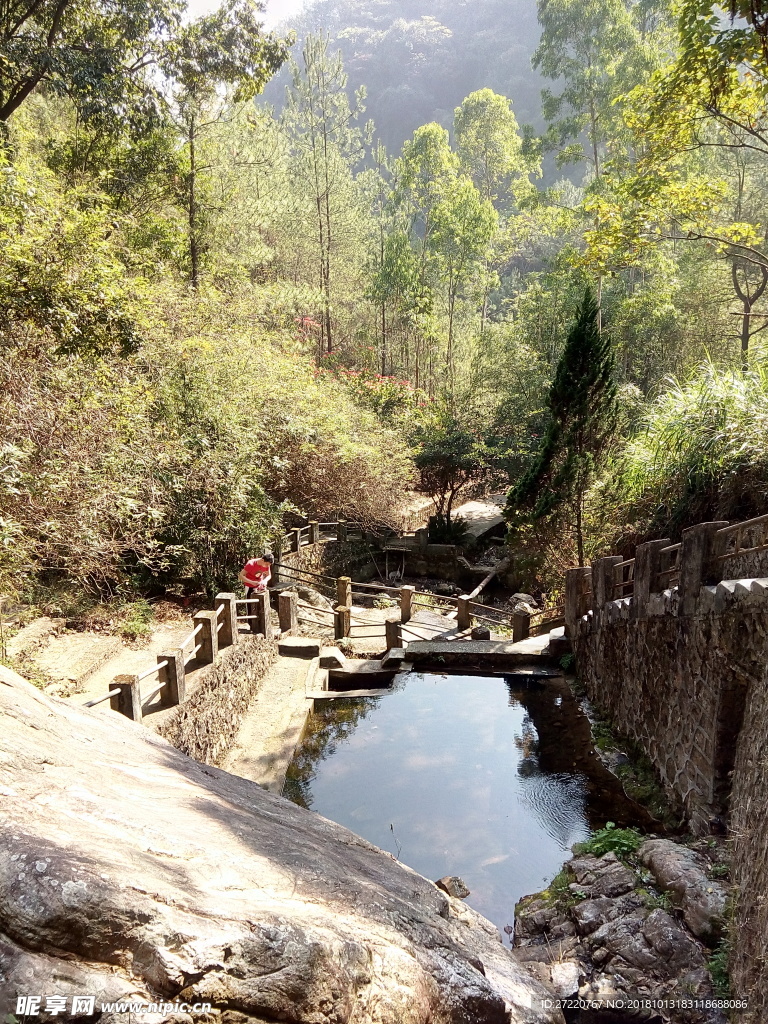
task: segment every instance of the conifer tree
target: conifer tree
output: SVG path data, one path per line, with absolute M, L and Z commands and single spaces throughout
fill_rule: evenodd
M 507 495 L 506 516 L 513 528 L 526 524 L 534 525 L 568 518 L 575 533 L 579 564 L 584 565 L 583 518 L 585 496 L 616 420 L 616 389 L 613 354 L 608 336 L 598 328 L 598 304 L 592 288 L 587 288 L 557 367 L 548 398 L 549 425 L 534 463 Z

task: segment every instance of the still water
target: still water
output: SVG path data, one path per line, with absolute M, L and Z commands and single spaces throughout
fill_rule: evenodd
M 347 698 L 319 702 L 289 769 L 283 795 L 345 826 L 433 880 L 445 875 L 461 875 L 472 893 L 467 902 L 502 929 L 513 922 L 514 905 L 523 895 L 540 890 L 559 870 L 571 846 L 608 820 L 627 825 L 637 818 L 638 809 L 626 799 L 616 779 L 606 771 L 592 751 L 589 725 L 564 680 L 555 678 L 536 685 L 515 682 L 513 678 L 410 673 L 389 695 L 375 698 Z

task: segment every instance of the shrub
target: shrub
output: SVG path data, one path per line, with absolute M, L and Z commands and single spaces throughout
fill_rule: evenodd
M 577 846 L 580 853 L 591 854 L 598 857 L 611 852 L 620 857 L 625 857 L 635 851 L 643 841 L 643 837 L 639 831 L 633 828 L 620 829 L 612 822 L 607 822 L 604 828 L 594 832 L 589 840 Z

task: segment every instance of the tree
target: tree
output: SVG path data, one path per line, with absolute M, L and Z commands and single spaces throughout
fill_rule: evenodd
M 486 88 L 471 93 L 454 112 L 454 133 L 461 169 L 471 179 L 483 198 L 497 203 L 501 191 L 507 192 L 511 179 L 533 169 L 530 159 L 524 156 L 517 122 L 510 100 Z
M 284 119 L 298 161 L 300 174 L 308 190 L 315 217 L 317 245 L 317 283 L 322 295 L 321 352 L 332 352 L 334 347 L 333 308 L 333 258 L 341 240 L 336 234 L 344 218 L 344 207 L 349 206 L 352 183 L 352 168 L 362 157 L 369 132 L 360 130 L 353 122 L 364 112 L 365 89 L 356 91 L 354 106 L 350 105 L 346 90 L 347 79 L 340 54 L 332 55 L 328 52 L 328 38 L 322 36 L 308 36 L 302 49 L 302 65 L 292 62 L 293 78 Z
M 218 10 L 189 24 L 179 31 L 166 48 L 161 66 L 173 85 L 170 103 L 172 116 L 183 133 L 187 148 L 188 164 L 183 195 L 187 213 L 190 283 L 195 290 L 199 285 L 202 248 L 199 191 L 199 148 L 201 132 L 222 120 L 231 105 L 252 99 L 287 58 L 288 50 L 285 41 L 263 33 L 263 24 L 257 19 L 264 6 L 252 0 L 227 0 Z M 222 87 L 230 91 L 222 95 Z
M 128 108 L 137 98 L 152 91 L 145 69 L 157 62 L 164 51 L 169 37 L 178 29 L 184 5 L 180 0 L 126 0 L 118 4 L 102 0 L 23 0 L 0 6 L 0 122 L 6 122 L 43 82 L 55 93 L 67 95 L 93 117 L 106 112 L 112 117 L 117 107 Z
M 447 289 L 448 315 L 446 357 L 449 385 L 453 384 L 454 370 L 454 343 L 456 304 L 461 288 L 477 276 L 487 262 L 488 248 L 497 227 L 497 216 L 490 200 L 483 200 L 470 179 L 460 177 L 453 180 L 434 210 L 434 229 L 430 238 L 430 247 L 435 257 L 439 274 Z
M 562 91 L 557 95 L 548 90 L 542 92 L 543 113 L 550 126 L 545 142 L 548 148 L 559 148 L 559 162 L 566 163 L 585 159 L 591 164 L 594 178 L 600 177 L 606 143 L 615 134 L 619 120 L 612 102 L 616 96 L 627 89 L 626 71 L 637 54 L 637 35 L 624 0 L 538 0 L 538 11 L 542 32 L 541 41 L 533 57 L 533 66 L 550 79 L 563 81 Z M 586 145 L 582 146 L 577 140 L 586 133 Z M 616 78 L 623 83 L 617 89 Z
M 616 390 L 613 355 L 607 335 L 598 329 L 598 307 L 594 293 L 588 287 L 566 342 L 548 397 L 549 424 L 540 449 L 531 467 L 508 493 L 505 515 L 513 526 L 550 521 L 560 512 L 572 513 L 579 565 L 584 565 L 584 506 L 587 490 L 616 421 Z
M 467 429 L 450 413 L 441 412 L 418 431 L 415 440 L 417 445 L 414 457 L 415 464 L 420 473 L 422 489 L 435 501 L 437 524 L 444 524 L 447 535 L 451 533 L 453 503 L 458 493 L 470 482 L 481 479 L 486 469 L 486 455 L 484 445 L 477 435 Z

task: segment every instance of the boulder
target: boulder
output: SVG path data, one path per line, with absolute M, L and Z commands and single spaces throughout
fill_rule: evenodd
M 444 876 L 435 883 L 437 887 L 456 899 L 463 899 L 467 897 L 471 894 L 463 879 L 457 876 Z
M 486 626 L 479 625 L 473 627 L 471 630 L 471 638 L 474 640 L 491 640 L 491 630 Z
M 289 1024 L 463 1024 L 563 1024 L 560 1010 L 544 1008 L 548 993 L 502 945 L 498 931 L 469 907 L 439 891 L 434 884 L 345 829 L 243 780 L 185 756 L 156 734 L 106 709 L 87 709 L 46 696 L 6 668 L 0 671 L 0 932 L 0 1005 L 8 1007 L 21 995 L 94 995 L 108 999 L 210 1001 L 213 1008 L 206 1021 L 285 1021 Z M 158 1022 L 158 1015 L 133 1013 L 133 1024 Z
M 659 886 L 670 893 L 681 910 L 686 923 L 694 935 L 713 945 L 723 934 L 727 893 L 725 886 L 707 876 L 707 861 L 694 851 L 668 840 L 654 839 L 644 843 L 637 852 L 640 860 L 651 872 Z

